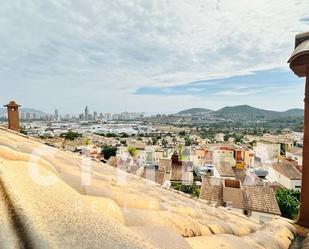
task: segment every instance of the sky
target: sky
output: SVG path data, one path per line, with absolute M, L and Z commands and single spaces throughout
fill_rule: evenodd
M 303 107 L 304 79 L 299 79 L 289 69 L 287 61 L 294 48 L 294 40 L 297 33 L 309 31 L 309 1 L 305 0 L 175 0 L 11 0 L 2 2 L 0 6 L 0 100 L 3 104 L 14 98 L 21 106 L 34 108 L 47 112 L 52 112 L 56 109 L 63 113 L 82 113 L 86 104 L 91 111 L 106 112 L 139 111 L 151 113 L 170 113 L 193 107 L 198 107 L 216 110 L 225 106 L 246 104 L 266 109 L 281 110 Z

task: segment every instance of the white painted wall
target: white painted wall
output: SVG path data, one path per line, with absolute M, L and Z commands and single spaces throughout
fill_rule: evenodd
M 280 154 L 280 144 L 273 143 L 257 142 L 256 147 L 255 145 L 254 150 L 256 157 L 260 158 L 262 163 L 264 164 L 267 163 L 271 163 L 277 159 Z
M 268 169 L 269 173 L 267 177 L 266 178 L 271 182 L 277 182 L 288 189 L 293 190 L 300 190 L 301 184 L 301 180 L 292 180 L 287 177 L 283 175 L 279 172 L 274 169 L 274 168 L 270 166 Z

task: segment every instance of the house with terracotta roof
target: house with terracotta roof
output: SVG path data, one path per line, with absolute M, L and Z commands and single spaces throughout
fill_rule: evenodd
M 301 166 L 303 162 L 302 163 L 303 159 L 302 152 L 303 154 L 302 148 L 298 147 L 294 147 L 288 152 L 286 152 L 286 157 L 289 158 L 293 159 L 293 160 L 297 161 L 299 167 L 300 166 Z
M 267 177 L 267 179 L 271 182 L 277 182 L 288 189 L 295 190 L 299 190 L 300 192 L 301 186 L 302 173 L 292 164 L 285 162 L 279 162 L 277 163 L 273 163 L 268 169 L 269 173 Z
M 185 185 L 191 185 L 193 182 L 193 163 L 189 161 L 185 161 L 179 160 L 179 158 L 178 154 L 174 153 L 171 158 L 172 162 L 170 176 L 170 181 L 173 183 L 181 183 Z
M 213 148 L 213 162 L 214 164 L 219 163 L 230 163 L 231 165 L 235 165 L 236 163 L 234 156 L 234 151 L 232 147 L 230 146 L 218 146 Z
M 277 216 L 281 216 L 281 213 L 276 200 L 275 194 L 273 190 L 270 186 L 264 185 L 243 185 L 239 180 L 231 179 L 226 179 L 210 177 L 206 176 L 202 178 L 202 184 L 200 194 L 200 199 L 206 200 L 210 204 L 218 206 L 222 206 L 226 207 L 231 210 L 242 213 L 248 216 L 258 220 L 262 222 L 267 222 Z
M 232 165 L 228 162 L 218 162 L 214 164 L 217 172 L 216 176 L 217 175 L 221 178 L 231 178 L 235 179 L 235 174 L 232 168 Z

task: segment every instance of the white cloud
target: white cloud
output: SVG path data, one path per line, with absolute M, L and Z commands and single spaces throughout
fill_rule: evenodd
M 100 103 L 100 98 L 106 98 L 112 94 L 121 94 L 126 93 L 129 98 L 141 98 L 127 94 L 135 88 L 143 86 L 170 86 L 195 81 L 246 74 L 254 70 L 277 68 L 287 68 L 286 61 L 293 48 L 294 36 L 297 32 L 305 31 L 308 25 L 300 19 L 306 17 L 309 7 L 309 1 L 285 0 L 261 0 L 257 1 L 237 0 L 194 0 L 143 0 L 55 0 L 51 1 L 27 0 L 10 0 L 0 4 L 0 78 L 3 83 L 13 84 L 17 92 L 27 92 L 29 97 L 23 97 L 22 102 L 30 101 L 32 91 L 44 95 L 53 91 L 65 91 L 68 97 L 72 91 L 77 98 L 75 104 L 86 94 L 97 97 L 96 102 Z M 111 97 L 110 105 L 118 105 Z M 3 93 L 3 97 L 9 97 L 8 93 Z M 6 90 L 14 89 L 6 86 Z

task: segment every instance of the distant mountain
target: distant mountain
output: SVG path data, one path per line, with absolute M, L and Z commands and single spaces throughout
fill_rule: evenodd
M 30 108 L 21 108 L 20 111 L 20 113 L 34 113 L 39 116 L 45 115 L 46 114 L 42 111 Z M 7 113 L 7 109 L 5 108 L 0 108 L 0 116 L 5 116 Z
M 209 113 L 213 111 L 212 110 L 203 108 L 189 108 L 191 109 L 187 109 L 179 112 L 177 114 L 181 115 L 185 115 L 189 114 L 194 115 L 205 113 Z
M 294 109 L 290 109 L 281 113 L 285 116 L 297 117 L 298 116 L 304 116 L 304 111 L 303 109 L 295 108 Z
M 282 117 L 301 117 L 305 114 L 303 109 L 291 109 L 283 112 L 277 111 L 268 110 L 257 108 L 247 105 L 239 105 L 237 106 L 228 106 L 221 109 L 217 111 L 213 111 L 208 109 L 202 108 L 193 108 L 181 111 L 176 114 L 182 115 L 187 114 L 196 115 L 208 113 L 213 117 L 217 118 L 232 119 L 248 119 L 252 120 L 259 119 L 274 119 Z
M 235 118 L 246 119 L 271 119 L 283 117 L 300 117 L 304 115 L 304 111 L 301 109 L 291 109 L 283 112 L 268 110 L 252 107 L 248 105 L 238 105 L 240 106 L 225 107 L 213 113 L 217 117 L 233 119 Z

